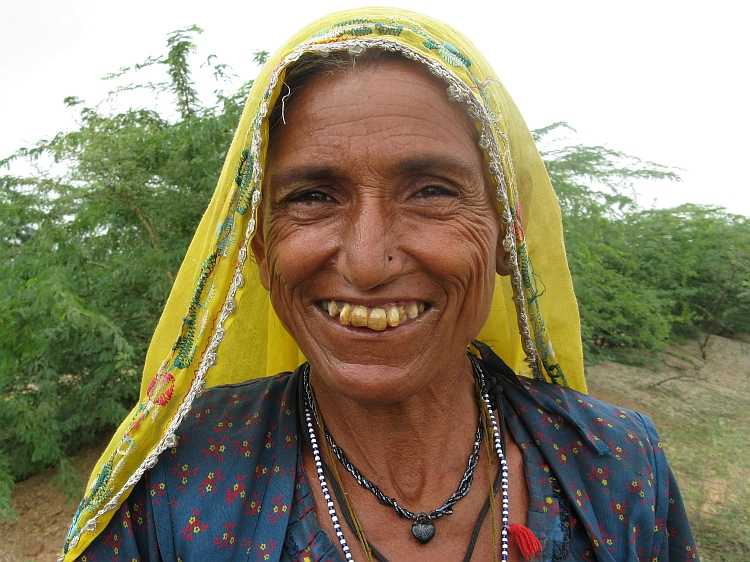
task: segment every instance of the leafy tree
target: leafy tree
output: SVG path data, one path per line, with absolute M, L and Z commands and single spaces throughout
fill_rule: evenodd
M 573 130 L 566 123 L 560 122 L 533 132 L 535 139 L 542 147 L 541 154 L 560 202 L 569 263 L 579 304 L 586 354 L 589 359 L 599 356 L 612 357 L 627 361 L 636 360 L 641 352 L 658 348 L 669 336 L 671 301 L 658 293 L 649 281 L 636 278 L 632 274 L 640 267 L 639 258 L 632 250 L 629 242 L 631 233 L 623 219 L 638 209 L 631 185 L 635 180 L 678 180 L 676 174 L 668 168 L 601 146 L 589 146 L 568 143 L 562 134 Z
M 541 152 L 561 205 L 568 257 L 581 313 L 583 337 L 588 358 L 607 357 L 627 362 L 640 361 L 644 355 L 660 349 L 674 333 L 699 336 L 704 356 L 711 334 L 733 335 L 750 330 L 750 219 L 728 213 L 720 208 L 688 204 L 672 209 L 641 210 L 632 193 L 632 182 L 636 180 L 677 180 L 675 173 L 667 168 L 600 146 L 573 145 L 562 142 L 561 133 L 571 129 L 563 122 L 533 132 L 537 141 L 547 147 Z
M 22 160 L 34 166 L 34 173 L 23 178 L 10 174 L 0 177 L 0 275 L 4 280 L 0 292 L 0 382 L 4 399 L 0 404 L 0 516 L 11 517 L 10 492 L 13 482 L 54 463 L 69 473 L 69 456 L 81 445 L 99 439 L 125 416 L 137 397 L 145 352 L 180 262 L 212 192 L 251 82 L 230 95 L 218 90 L 213 106 L 201 106 L 190 72 L 189 59 L 196 49 L 191 37 L 202 30 L 194 26 L 170 34 L 166 57 L 154 58 L 110 76 L 110 80 L 150 66 L 164 67 L 167 81 L 119 87 L 114 94 L 140 87 L 172 95 L 178 118 L 170 118 L 148 109 L 130 109 L 119 113 L 88 106 L 73 96 L 65 102 L 79 112 L 79 128 L 18 152 L 0 163 L 8 168 Z M 226 84 L 227 65 L 213 64 L 209 56 L 215 76 Z M 262 62 L 268 53 L 257 52 L 255 61 Z
M 640 211 L 628 218 L 627 227 L 632 234 L 632 246 L 642 265 L 634 275 L 644 280 L 650 279 L 658 291 L 672 302 L 673 331 L 699 337 L 704 360 L 711 335 L 733 336 L 741 332 L 750 333 L 750 218 L 727 213 L 723 208 L 685 204 L 673 209 Z

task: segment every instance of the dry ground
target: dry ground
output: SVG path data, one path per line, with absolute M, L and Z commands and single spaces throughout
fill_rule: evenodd
M 37 562 L 55 562 L 60 553 L 70 521 L 77 505 L 77 500 L 67 500 L 64 494 L 51 482 L 56 472 L 50 469 L 43 473 L 16 484 L 13 491 L 13 505 L 19 516 L 16 521 L 9 523 L 0 523 L 0 562 L 32 561 Z M 100 447 L 83 450 L 74 463 L 77 469 L 87 476 L 92 469 L 101 451 L 106 444 L 104 442 Z

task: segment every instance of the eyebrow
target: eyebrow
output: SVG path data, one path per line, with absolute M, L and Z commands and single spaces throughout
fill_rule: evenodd
M 281 173 L 271 173 L 271 187 L 276 187 L 280 185 L 288 185 L 295 182 L 304 181 L 313 181 L 333 178 L 341 175 L 341 171 L 335 166 L 320 166 L 313 165 L 309 166 L 303 166 L 293 167 Z
M 467 159 L 446 155 L 422 155 L 405 158 L 396 163 L 393 169 L 398 173 L 437 172 L 450 172 L 462 175 L 470 175 L 475 173 L 475 167 Z M 296 182 L 313 181 L 335 178 L 345 175 L 340 167 L 329 165 L 303 165 L 289 169 L 283 172 L 271 174 L 271 187 L 277 187 L 283 185 L 289 185 Z
M 446 155 L 425 155 L 406 158 L 397 163 L 395 168 L 398 172 L 407 173 L 435 171 L 436 172 L 457 172 L 468 175 L 474 173 L 474 167 L 472 163 L 463 158 Z

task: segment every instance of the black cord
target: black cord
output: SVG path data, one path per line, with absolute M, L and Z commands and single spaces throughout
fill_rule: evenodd
M 473 530 L 472 534 L 463 562 L 469 562 L 471 558 L 476 545 L 477 540 L 483 524 L 484 519 L 485 519 L 490 507 L 490 499 L 487 498 L 479 514 Z M 502 468 L 498 466 L 498 471 L 493 486 L 493 495 L 497 495 L 501 484 Z
M 344 494 L 339 485 L 331 470 L 325 462 L 321 459 L 323 470 L 330 487 L 333 491 L 336 498 L 339 504 L 339 508 L 342 516 L 353 534 L 358 535 L 354 527 L 354 522 L 343 495 Z M 370 549 L 373 556 L 380 562 L 389 562 L 386 557 L 379 552 L 366 538 L 365 540 Z
M 487 381 L 488 388 L 487 392 L 490 398 L 491 405 L 498 414 L 498 425 L 500 429 L 501 444 L 503 451 L 507 451 L 506 444 L 506 431 L 502 398 L 503 390 L 492 373 L 488 372 Z M 344 493 L 326 462 L 321 458 L 322 466 L 326 479 L 338 502 L 342 517 L 353 534 L 357 535 L 352 516 L 347 506 Z M 488 497 L 478 515 L 463 561 L 470 562 L 484 521 L 490 508 L 490 500 Z M 300 426 L 303 422 L 302 417 L 304 410 L 304 402 L 302 386 L 302 377 L 300 377 L 298 404 L 298 417 Z M 368 540 L 367 542 L 372 554 L 379 562 L 389 562 L 387 558 L 374 547 Z M 493 484 L 493 495 L 497 496 L 501 483 L 502 467 L 499 467 Z M 309 436 L 306 431 L 301 431 L 307 445 L 311 447 Z

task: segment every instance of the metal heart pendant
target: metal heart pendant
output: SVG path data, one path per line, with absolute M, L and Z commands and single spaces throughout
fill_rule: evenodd
M 420 513 L 412 525 L 412 533 L 415 539 L 424 545 L 431 540 L 435 533 L 435 526 L 425 513 Z

